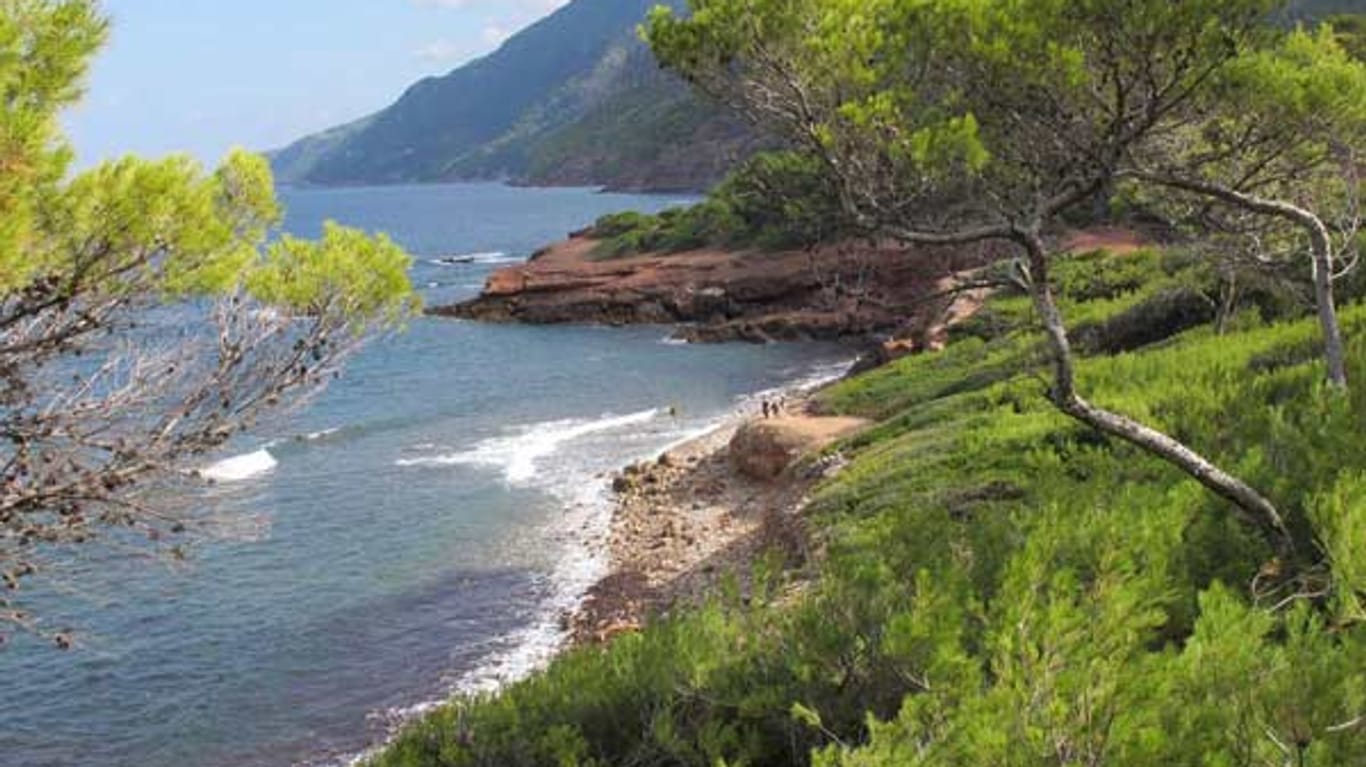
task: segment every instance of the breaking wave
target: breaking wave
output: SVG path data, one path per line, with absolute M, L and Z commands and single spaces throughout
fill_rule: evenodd
M 437 456 L 398 460 L 397 465 L 401 467 L 433 467 L 463 465 L 501 469 L 506 483 L 513 485 L 527 485 L 537 478 L 539 462 L 553 455 L 569 442 L 595 434 L 647 423 L 659 416 L 661 410 L 653 409 L 623 416 L 607 416 L 594 420 L 566 420 L 546 422 L 518 428 L 514 434 L 487 439 L 464 451 Z
M 248 480 L 269 473 L 277 467 L 278 463 L 268 449 L 262 448 L 257 451 L 224 459 L 201 470 L 200 474 L 205 478 L 218 482 L 238 482 Z

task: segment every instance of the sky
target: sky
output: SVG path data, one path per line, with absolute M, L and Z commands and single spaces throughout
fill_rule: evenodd
M 407 86 L 425 76 L 443 74 L 471 59 L 492 51 L 511 34 L 563 4 L 567 0 L 103 0 L 102 7 L 113 23 L 110 43 L 94 62 L 85 101 L 66 116 L 65 123 L 83 166 L 129 153 L 155 157 L 185 151 L 210 164 L 236 145 L 259 151 L 280 147 L 304 135 L 369 114 L 393 102 Z

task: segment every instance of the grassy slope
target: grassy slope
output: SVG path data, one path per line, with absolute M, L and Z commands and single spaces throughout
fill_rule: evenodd
M 1223 338 L 1203 326 L 1137 352 L 1088 359 L 1081 367 L 1081 388 L 1097 401 L 1160 425 L 1231 467 L 1275 498 L 1298 524 L 1313 526 L 1329 559 L 1315 583 L 1314 609 L 1293 598 L 1278 612 L 1249 608 L 1249 583 L 1271 583 L 1268 551 L 1233 522 L 1222 503 L 1162 463 L 1085 430 L 1056 413 L 1045 401 L 1044 359 L 1026 302 L 1005 295 L 940 355 L 908 359 L 832 388 L 823 397 L 830 410 L 879 418 L 881 425 L 842 448 L 852 460 L 846 471 L 820 489 L 809 515 L 822 554 L 795 571 L 770 565 L 753 600 L 722 594 L 709 608 L 666 620 L 605 650 L 580 649 L 496 698 L 458 702 L 414 726 L 376 762 L 380 765 L 613 765 L 950 764 L 1280 764 L 1287 748 L 1321 765 L 1366 763 L 1366 738 L 1358 729 L 1330 730 L 1366 710 L 1366 638 L 1359 624 L 1366 528 L 1366 382 L 1348 399 L 1323 392 L 1311 321 L 1265 324 L 1249 309 Z M 1151 254 L 1134 259 L 1084 258 L 1059 270 L 1073 322 L 1101 327 L 1201 278 L 1172 260 Z M 1344 311 L 1356 382 L 1366 381 L 1366 307 Z M 1265 593 L 1265 606 L 1288 594 Z

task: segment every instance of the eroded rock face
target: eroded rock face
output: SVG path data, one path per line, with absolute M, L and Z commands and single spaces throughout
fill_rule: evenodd
M 832 340 L 890 333 L 914 332 L 915 326 L 937 324 L 948 307 L 931 299 L 953 275 L 992 260 L 988 251 L 912 251 L 904 248 L 830 247 L 813 251 L 763 252 L 728 252 L 714 249 L 601 261 L 594 258 L 598 242 L 580 234 L 541 251 L 529 262 L 492 273 L 481 296 L 466 303 L 432 309 L 431 314 L 497 322 L 609 324 L 682 324 L 678 337 L 692 342 Z

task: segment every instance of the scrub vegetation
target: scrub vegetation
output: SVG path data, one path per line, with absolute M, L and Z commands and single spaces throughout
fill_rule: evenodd
M 939 353 L 906 358 L 838 384 L 819 395 L 823 410 L 875 419 L 878 425 L 839 446 L 847 467 L 818 487 L 804 517 L 813 543 L 807 561 L 763 560 L 748 594 L 737 588 L 604 646 L 573 649 L 543 672 L 492 696 L 456 700 L 408 728 L 374 763 L 381 766 L 504 765 L 1351 765 L 1366 762 L 1366 453 L 1366 317 L 1357 262 L 1366 78 L 1351 25 L 1287 25 L 1285 19 L 1341 9 L 1255 0 L 1171 2 L 1155 0 L 692 0 L 687 14 L 658 9 L 644 31 L 664 66 L 784 142 L 787 150 L 752 163 L 699 208 L 655 218 L 622 215 L 598 223 L 608 255 L 709 245 L 752 246 L 789 232 L 792 244 L 859 236 L 923 247 L 999 246 L 1001 288 Z M 1072 253 L 1060 245 L 1068 227 L 1156 225 L 1160 244 L 1134 253 Z M 768 163 L 788 182 L 749 199 L 742 192 Z

